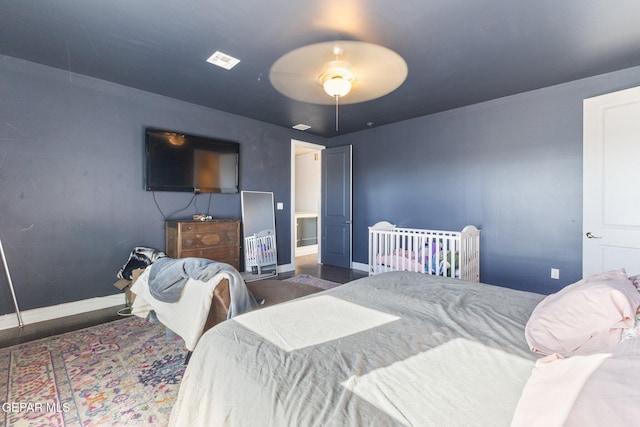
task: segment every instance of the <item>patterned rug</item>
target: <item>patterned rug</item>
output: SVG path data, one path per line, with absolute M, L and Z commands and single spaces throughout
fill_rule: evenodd
M 302 274 L 291 278 L 285 279 L 287 281 L 295 282 L 317 287 L 324 289 L 330 289 L 341 285 L 342 284 L 322 279 L 306 274 Z
M 165 328 L 158 323 L 153 324 L 136 317 L 128 318 L 93 327 L 7 348 L 0 350 L 0 366 L 5 374 L 0 377 L 0 426 L 97 426 L 166 425 L 185 369 L 184 362 L 186 351 L 180 338 L 168 337 Z

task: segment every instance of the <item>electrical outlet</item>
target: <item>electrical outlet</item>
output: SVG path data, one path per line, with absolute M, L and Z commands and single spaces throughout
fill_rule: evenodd
M 551 268 L 551 278 L 554 279 L 559 279 L 559 269 L 555 268 Z

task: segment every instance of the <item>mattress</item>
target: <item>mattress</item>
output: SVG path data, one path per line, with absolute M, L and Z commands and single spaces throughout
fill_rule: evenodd
M 381 426 L 476 425 L 509 426 L 522 391 L 538 356 L 530 352 L 524 337 L 524 328 L 531 311 L 544 296 L 489 285 L 409 272 L 391 272 L 365 278 L 300 299 L 247 313 L 216 326 L 203 335 L 186 370 L 170 422 L 173 426 Z

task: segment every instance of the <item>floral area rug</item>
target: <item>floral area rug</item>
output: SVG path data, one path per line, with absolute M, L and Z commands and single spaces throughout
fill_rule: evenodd
M 66 334 L 18 345 L 0 350 L 0 410 L 0 426 L 97 426 L 166 425 L 185 369 L 184 362 L 187 353 L 180 338 L 169 337 L 164 326 L 135 317 L 128 318 Z
M 330 289 L 341 285 L 342 284 L 322 279 L 306 274 L 302 274 L 291 278 L 285 279 L 285 281 L 290 281 L 305 284 L 312 286 L 318 287 L 324 289 Z

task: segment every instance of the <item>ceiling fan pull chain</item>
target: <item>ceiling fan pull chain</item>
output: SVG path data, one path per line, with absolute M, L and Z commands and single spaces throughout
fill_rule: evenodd
M 338 109 L 339 99 L 339 95 L 335 95 L 336 104 L 335 121 L 336 125 L 335 127 L 336 133 L 338 130 Z

